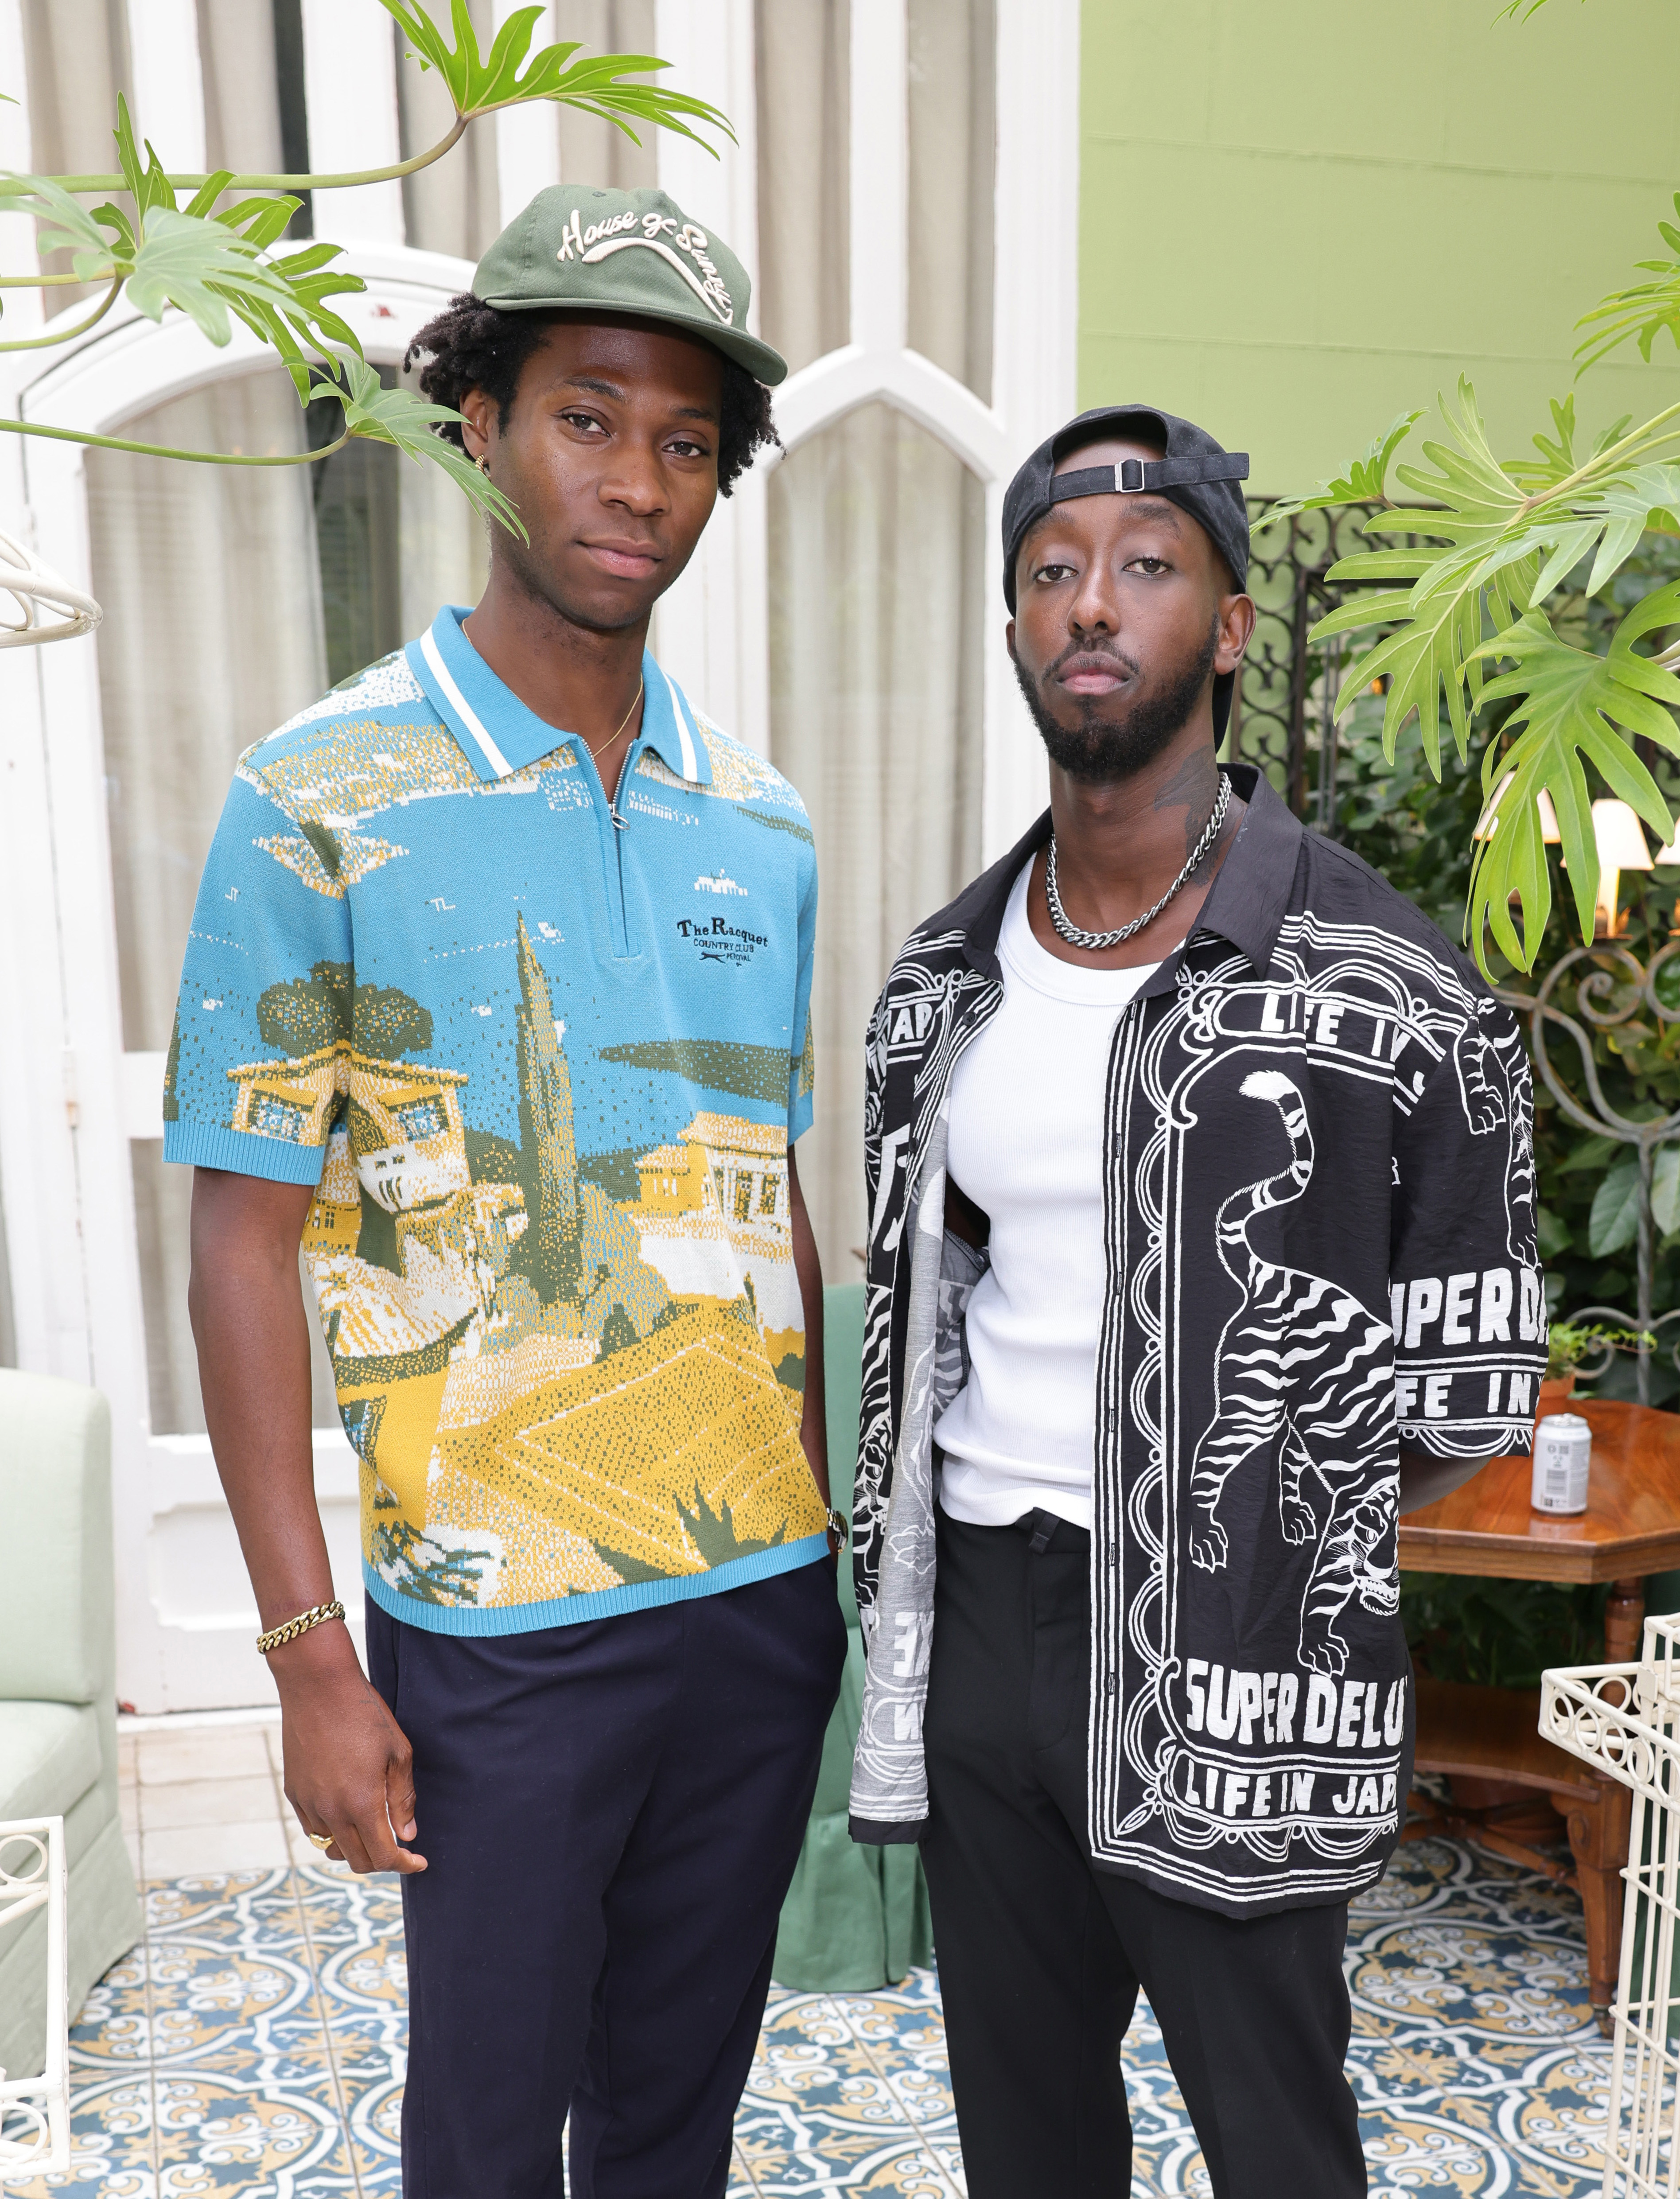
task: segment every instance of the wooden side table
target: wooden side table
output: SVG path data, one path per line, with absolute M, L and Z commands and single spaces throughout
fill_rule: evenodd
M 1680 1566 L 1680 1415 L 1619 1401 L 1578 1401 L 1560 1409 L 1580 1411 L 1593 1429 L 1593 1458 L 1586 1514 L 1569 1519 L 1537 1513 L 1531 1508 L 1531 1461 L 1526 1457 L 1498 1458 L 1450 1496 L 1402 1518 L 1397 1536 L 1402 1569 L 1558 1582 L 1613 1584 L 1606 1615 L 1606 1662 L 1629 1662 L 1638 1656 L 1647 1575 Z M 1623 1866 L 1627 1863 L 1630 1795 L 1539 1736 L 1539 1691 L 1479 1689 L 1421 1679 L 1418 1684 L 1416 1770 L 1508 1782 L 1549 1796 L 1566 1820 L 1574 1869 L 1571 1872 L 1500 1829 L 1498 1811 L 1442 1810 L 1427 1797 L 1413 1798 L 1420 1813 L 1403 1838 L 1452 1829 L 1578 1887 L 1587 1928 L 1590 1999 L 1603 2024 L 1614 1994 L 1619 1956 Z

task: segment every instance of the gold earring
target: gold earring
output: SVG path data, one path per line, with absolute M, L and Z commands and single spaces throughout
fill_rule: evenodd
M 487 454 L 481 453 L 476 461 L 477 469 L 488 479 L 490 471 L 487 461 Z

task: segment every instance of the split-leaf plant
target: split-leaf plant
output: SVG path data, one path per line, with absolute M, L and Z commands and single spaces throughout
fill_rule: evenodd
M 1600 868 L 1590 806 L 1596 790 L 1628 801 L 1664 844 L 1674 838 L 1674 819 L 1646 757 L 1680 754 L 1674 711 L 1680 703 L 1680 586 L 1670 577 L 1638 596 L 1599 646 L 1557 628 L 1555 604 L 1567 586 L 1598 601 L 1651 533 L 1680 536 L 1680 405 L 1633 426 L 1626 417 L 1583 447 L 1572 396 L 1552 402 L 1550 428 L 1532 436 L 1534 455 L 1501 460 L 1490 445 L 1469 379 L 1460 378 L 1455 402 L 1438 400 L 1445 436 L 1424 441 L 1421 464 L 1396 460 L 1422 411 L 1401 414 L 1344 473 L 1267 516 L 1363 502 L 1378 505 L 1361 523 L 1368 537 L 1408 536 L 1407 543 L 1358 551 L 1332 568 L 1330 581 L 1367 583 L 1314 627 L 1312 640 L 1375 628 L 1353 655 L 1334 702 L 1339 719 L 1374 687 L 1383 693 L 1382 755 L 1392 766 L 1400 730 L 1415 716 L 1430 771 L 1441 778 L 1444 725 L 1463 762 L 1479 742 L 1479 803 L 1462 917 L 1464 936 L 1485 973 L 1495 954 L 1520 971 L 1533 971 L 1553 904 L 1538 796 L 1546 791 L 1555 813 L 1570 894 L 1583 937 L 1592 938 Z M 1639 263 L 1648 279 L 1612 294 L 1578 321 L 1577 376 L 1631 340 L 1646 360 L 1664 329 L 1680 344 L 1680 229 L 1664 220 L 1660 230 L 1669 256 Z M 1543 0 L 1514 0 L 1508 14 L 1529 15 Z
M 227 346 L 236 318 L 278 356 L 303 405 L 326 399 L 342 408 L 342 433 L 317 448 L 279 456 L 184 450 L 0 416 L 0 430 L 198 463 L 269 466 L 318 463 L 359 436 L 393 445 L 410 457 L 443 467 L 481 512 L 522 534 L 516 508 L 459 451 L 432 430 L 458 415 L 400 389 L 385 388 L 332 300 L 364 289 L 361 278 L 337 265 L 343 248 L 319 241 L 277 250 L 305 191 L 382 183 L 411 174 L 446 155 L 475 120 L 532 100 L 570 105 L 609 120 L 639 144 L 633 123 L 674 131 L 714 151 L 702 131 L 734 136 L 726 116 L 705 100 L 639 80 L 668 66 L 651 55 L 582 55 L 576 41 L 530 50 L 540 7 L 516 9 L 481 55 L 465 0 L 452 0 L 447 33 L 418 0 L 376 0 L 396 20 L 412 57 L 438 74 L 454 103 L 453 124 L 436 144 L 401 163 L 340 174 L 168 174 L 149 142 L 138 138 L 125 100 L 118 99 L 116 172 L 50 176 L 0 171 L 0 210 L 34 216 L 40 253 L 69 252 L 70 272 L 0 277 L 0 312 L 6 290 L 64 283 L 96 286 L 99 294 L 87 313 L 34 335 L 0 341 L 0 352 L 45 349 L 84 335 L 122 298 L 155 321 L 172 307 L 188 315 L 213 345 Z

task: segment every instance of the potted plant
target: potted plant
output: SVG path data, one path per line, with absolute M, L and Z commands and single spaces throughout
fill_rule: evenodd
M 1625 1327 L 1609 1327 L 1601 1324 L 1555 1322 L 1549 1327 L 1547 1368 L 1539 1387 L 1535 1420 L 1566 1410 L 1582 1362 L 1601 1355 L 1601 1363 L 1594 1368 L 1594 1377 L 1603 1373 L 1612 1350 L 1636 1350 L 1655 1341 L 1649 1333 Z

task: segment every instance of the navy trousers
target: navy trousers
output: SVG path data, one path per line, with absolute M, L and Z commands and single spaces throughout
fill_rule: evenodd
M 726 2189 L 733 2114 L 749 2070 L 767 1992 L 778 1919 L 800 1846 L 846 1649 L 832 1560 L 824 1560 L 726 1593 L 575 1625 L 489 1638 L 433 1635 L 367 1606 L 369 1673 L 413 1747 L 418 1848 L 429 1869 L 402 1880 L 411 2030 L 402 2131 L 404 2199 L 563 2199 L 563 2132 L 569 2114 L 572 2199 L 720 2199 Z
M 1131 2131 L 1119 2050 L 1140 1987 L 1147 1995 L 1203 2152 L 1214 2199 L 1361 2199 L 1368 2188 L 1355 2099 L 1344 2072 L 1351 2015 L 1343 1965 L 1346 1904 L 1312 1905 L 1246 1921 L 1174 1899 L 1092 1862 L 1087 1834 L 1087 1743 L 1090 1648 L 1089 1536 L 1040 1510 L 1005 1528 L 962 1524 L 941 1512 L 926 1734 L 930 1827 L 922 1845 L 939 1965 L 953 2086 L 970 2199 L 1124 2199 L 1133 2190 Z

